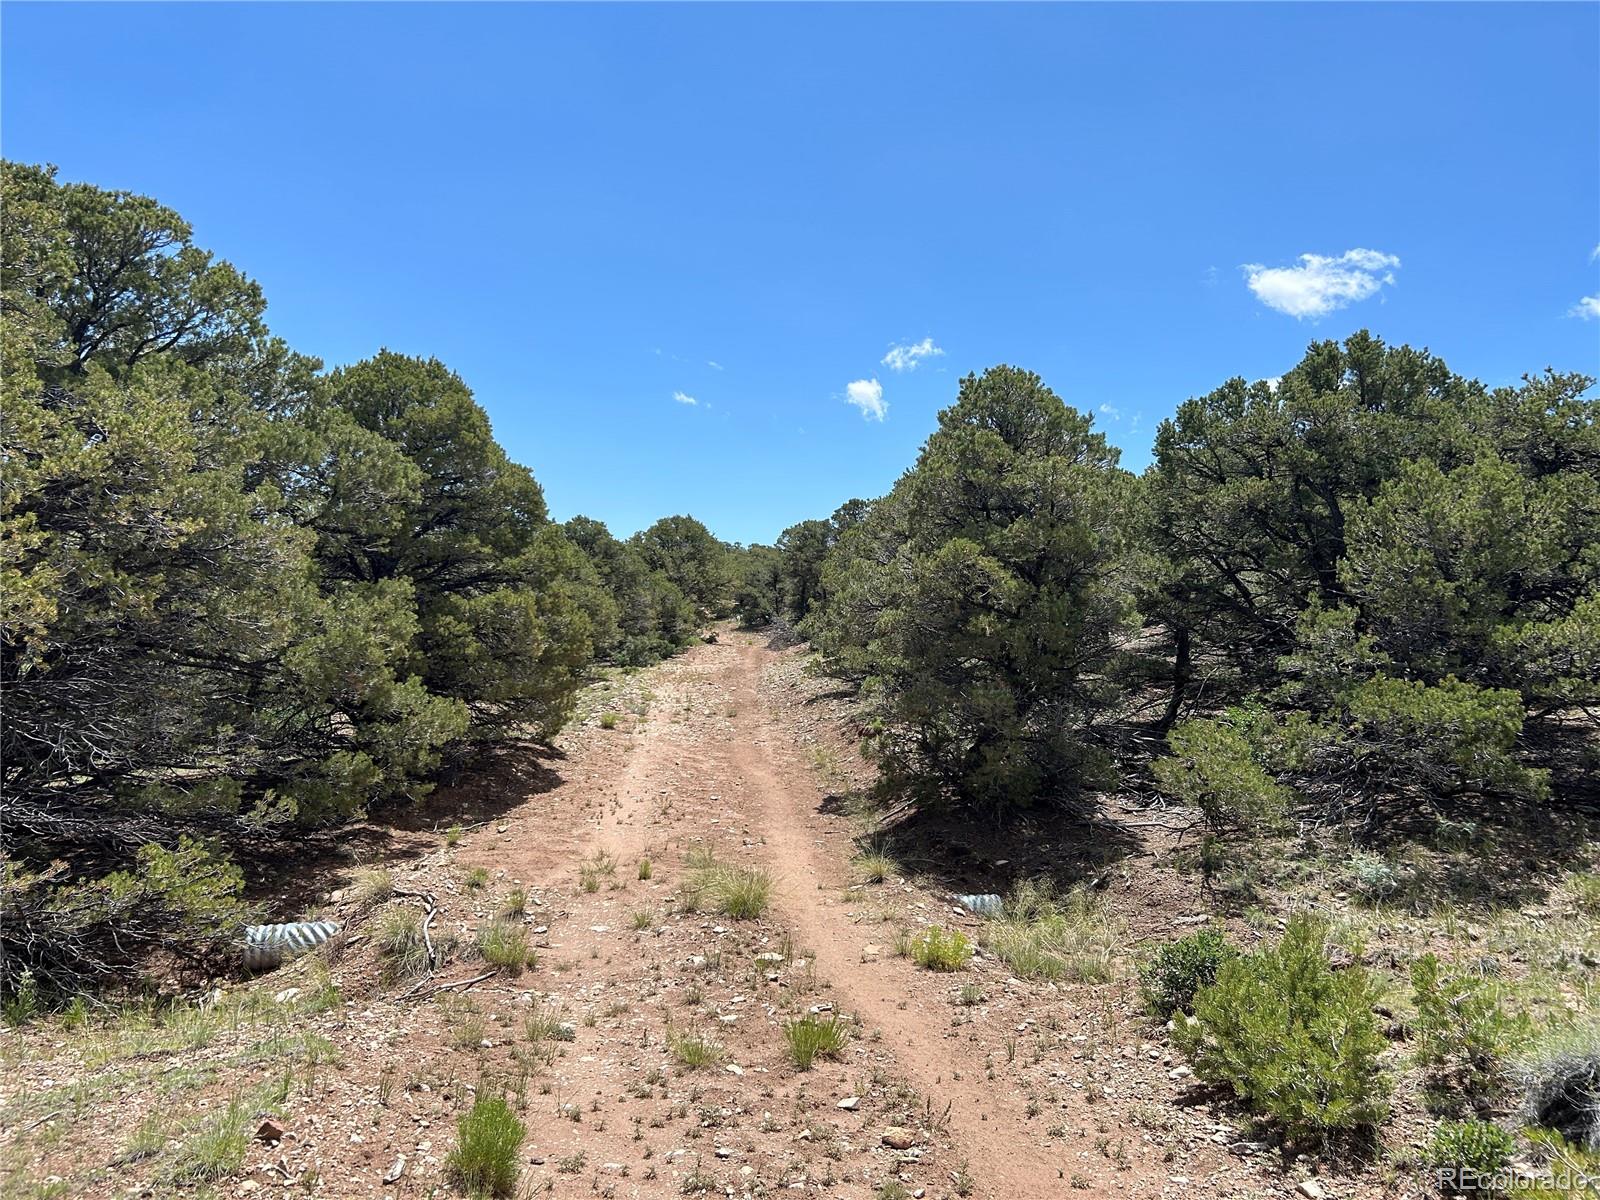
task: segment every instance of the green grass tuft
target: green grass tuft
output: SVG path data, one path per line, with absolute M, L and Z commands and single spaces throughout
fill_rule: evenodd
M 519 1151 L 527 1130 L 503 1098 L 479 1096 L 470 1111 L 459 1118 L 457 1144 L 447 1158 L 446 1168 L 455 1180 L 474 1196 L 507 1197 L 512 1195 L 519 1175 Z

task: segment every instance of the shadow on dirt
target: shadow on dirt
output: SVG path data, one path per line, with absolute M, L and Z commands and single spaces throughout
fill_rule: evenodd
M 1061 892 L 1079 885 L 1103 887 L 1111 869 L 1128 858 L 1148 854 L 1140 837 L 1109 817 L 1062 811 L 1028 815 L 1003 824 L 982 822 L 965 813 L 888 807 L 872 834 L 858 840 L 890 856 L 921 878 L 957 894 L 1007 893 L 1023 879 L 1046 879 Z M 825 796 L 817 810 L 823 814 L 859 816 L 874 803 L 860 792 Z
M 378 862 L 397 870 L 438 846 L 433 835 L 456 825 L 467 827 L 493 821 L 533 797 L 553 790 L 563 781 L 556 767 L 564 757 L 552 747 L 528 742 L 505 743 L 467 763 L 446 770 L 434 790 L 418 802 L 388 804 L 373 811 L 364 823 L 323 831 L 298 832 L 291 847 L 278 838 L 238 849 L 235 856 L 246 876 L 245 898 L 261 907 L 266 921 L 290 921 L 319 910 L 333 890 L 348 883 L 352 871 L 364 864 Z

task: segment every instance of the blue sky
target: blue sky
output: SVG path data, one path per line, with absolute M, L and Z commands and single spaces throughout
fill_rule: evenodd
M 1134 470 L 1146 465 L 1153 427 L 1183 399 L 1231 377 L 1280 375 L 1310 342 L 1368 327 L 1388 340 L 1429 346 L 1459 371 L 1501 383 L 1548 365 L 1600 375 L 1600 312 L 1584 319 L 1600 288 L 1600 5 L 589 6 L 5 5 L 3 10 L 3 145 L 8 158 L 58 163 L 63 177 L 152 194 L 190 219 L 198 239 L 263 283 L 275 332 L 335 365 L 387 348 L 440 357 L 472 386 L 511 455 L 536 471 L 557 518 L 588 512 L 624 535 L 664 513 L 692 512 L 729 540 L 771 540 L 785 525 L 890 488 L 967 372 L 1005 361 L 1035 369 L 1069 402 L 1094 413 Z

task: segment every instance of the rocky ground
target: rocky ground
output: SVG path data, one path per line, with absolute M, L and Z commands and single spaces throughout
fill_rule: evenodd
M 807 670 L 804 650 L 771 648 L 759 635 L 724 631 L 717 642 L 593 688 L 555 756 L 508 761 L 492 774 L 441 791 L 407 829 L 375 828 L 350 842 L 366 860 L 286 866 L 281 905 L 305 906 L 344 925 L 332 948 L 171 1015 L 43 1022 L 7 1035 L 0 1097 L 7 1196 L 129 1196 L 257 1193 L 405 1197 L 457 1194 L 444 1169 L 459 1117 L 482 1089 L 507 1092 L 528 1128 L 518 1194 L 615 1196 L 1024 1197 L 1084 1194 L 1183 1197 L 1423 1195 L 1413 1156 L 1429 1125 L 1406 1100 L 1380 1155 L 1340 1167 L 1280 1152 L 1225 1100 L 1199 1087 L 1141 1005 L 1133 964 L 1143 944 L 1213 920 L 1213 900 L 1181 866 L 1185 816 L 1116 800 L 1092 823 L 986 832 L 930 823 L 899 829 L 855 800 L 867 779 L 849 699 Z M 960 892 L 998 892 L 1037 872 L 1083 881 L 1103 898 L 1109 949 L 1102 983 L 1023 982 L 982 952 L 961 972 L 923 971 L 894 952 L 903 932 L 934 923 L 978 936 L 980 920 L 952 900 Z M 432 937 L 455 950 L 431 976 L 388 978 L 377 942 L 394 909 L 423 907 L 422 894 L 436 898 Z M 707 861 L 768 874 L 772 901 L 761 917 L 740 920 L 685 903 L 696 871 Z M 853 1035 L 838 1057 L 798 1071 L 786 1052 L 783 1023 L 811 1013 L 845 1019 Z M 489 970 L 471 949 L 480 929 L 504 912 L 538 950 L 531 968 Z M 880 882 L 866 882 L 854 861 L 864 844 L 891 847 L 899 866 Z M 1273 933 L 1279 918 L 1270 907 L 1229 927 L 1245 943 Z M 397 894 L 375 898 L 360 871 L 386 868 Z

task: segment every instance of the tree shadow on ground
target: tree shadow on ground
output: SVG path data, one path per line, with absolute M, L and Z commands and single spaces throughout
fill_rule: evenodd
M 1032 812 L 1005 822 L 985 821 L 958 810 L 882 807 L 879 819 L 857 842 L 886 854 L 923 879 L 956 894 L 1006 894 L 1023 879 L 1045 879 L 1063 893 L 1078 885 L 1103 886 L 1110 869 L 1129 857 L 1146 853 L 1138 834 L 1108 815 L 1064 808 Z M 859 816 L 872 807 L 872 801 L 860 792 L 828 795 L 818 807 L 822 814 Z
M 241 845 L 234 856 L 245 874 L 245 898 L 261 908 L 265 921 L 293 921 L 318 910 L 333 890 L 348 883 L 350 874 L 365 863 L 380 863 L 393 869 L 425 855 L 438 845 L 433 835 L 456 825 L 470 827 L 497 819 L 530 798 L 553 790 L 563 779 L 555 767 L 565 756 L 550 746 L 529 742 L 508 742 L 445 771 L 434 791 L 418 801 L 380 805 L 363 822 L 334 829 L 296 832 L 291 845 L 280 838 Z

